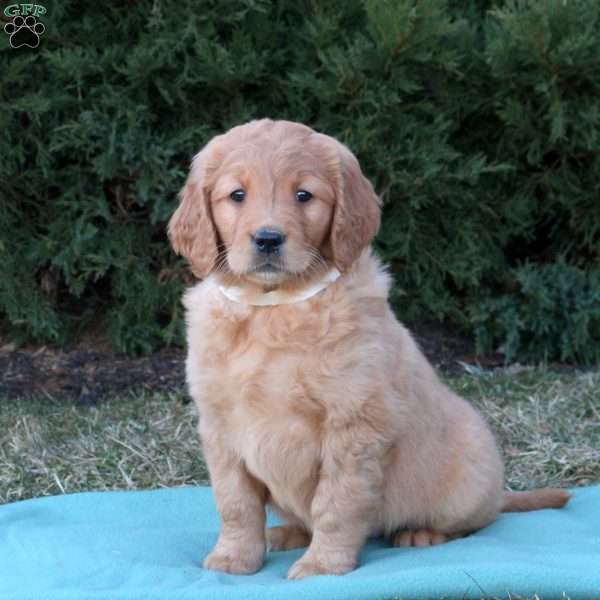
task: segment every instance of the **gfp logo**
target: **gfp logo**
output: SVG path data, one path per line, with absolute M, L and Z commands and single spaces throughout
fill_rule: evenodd
M 5 25 L 4 30 L 9 36 L 9 42 L 12 48 L 18 48 L 22 46 L 27 46 L 31 48 L 36 48 L 39 44 L 40 35 L 44 34 L 45 26 L 37 18 L 47 13 L 45 6 L 33 4 L 13 4 L 6 7 L 3 14 L 14 19 Z

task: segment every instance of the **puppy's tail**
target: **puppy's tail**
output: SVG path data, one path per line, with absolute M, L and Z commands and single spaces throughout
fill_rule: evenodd
M 569 501 L 571 494 L 566 490 L 554 488 L 543 488 L 541 489 L 523 492 L 505 492 L 502 512 L 520 512 L 529 511 L 546 508 L 561 508 Z

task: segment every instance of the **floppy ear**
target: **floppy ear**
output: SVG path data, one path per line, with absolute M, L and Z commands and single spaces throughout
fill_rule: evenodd
M 191 170 L 187 180 L 180 194 L 180 205 L 170 220 L 168 227 L 168 234 L 174 251 L 183 256 L 189 261 L 192 272 L 201 279 L 207 277 L 214 268 L 218 253 L 217 246 L 217 237 L 208 200 L 208 195 L 205 189 L 206 179 L 206 156 L 208 147 L 205 147 L 193 160 Z
M 380 219 L 380 201 L 370 182 L 363 174 L 356 158 L 345 146 L 337 142 L 341 176 L 339 180 L 331 233 L 331 244 L 334 264 L 340 272 L 344 272 L 355 262 L 364 248 L 369 245 L 379 229 Z

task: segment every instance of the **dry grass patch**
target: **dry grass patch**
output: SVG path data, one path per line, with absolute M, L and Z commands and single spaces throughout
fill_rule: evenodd
M 452 386 L 479 407 L 496 433 L 505 458 L 507 485 L 516 490 L 550 485 L 565 486 L 587 485 L 600 482 L 600 371 L 562 375 L 539 369 L 513 369 L 460 378 L 450 382 Z
M 0 502 L 7 502 L 30 497 L 90 490 L 133 489 L 206 484 L 208 477 L 195 430 L 196 422 L 193 406 L 182 402 L 182 395 L 166 394 L 159 395 L 144 394 L 110 401 L 94 408 L 27 400 L 0 402 Z
M 80 407 L 47 399 L 12 401 L 0 399 L 0 502 L 8 502 L 31 497 L 91 490 L 134 489 L 206 484 L 208 477 L 197 438 L 194 406 L 183 402 L 183 394 L 143 394 L 103 402 L 96 408 Z M 541 369 L 512 369 L 489 373 L 476 371 L 448 382 L 455 390 L 473 401 L 482 411 L 497 434 L 505 455 L 509 488 L 520 489 L 549 485 L 574 486 L 600 482 L 600 371 L 567 375 L 560 375 Z

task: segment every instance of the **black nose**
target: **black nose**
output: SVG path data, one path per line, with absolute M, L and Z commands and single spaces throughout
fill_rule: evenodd
M 260 253 L 275 253 L 285 241 L 285 237 L 283 233 L 278 230 L 264 228 L 259 230 L 258 230 L 254 236 L 254 242 Z

